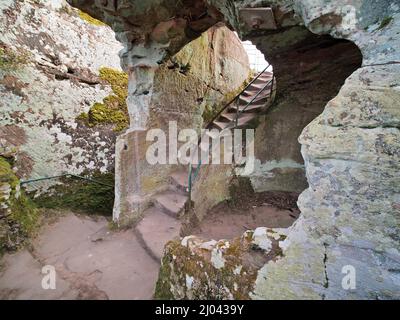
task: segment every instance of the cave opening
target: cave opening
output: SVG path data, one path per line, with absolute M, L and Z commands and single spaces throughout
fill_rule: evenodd
M 265 56 L 273 66 L 277 87 L 274 102 L 268 110 L 259 116 L 259 121 L 255 131 L 255 171 L 247 176 L 234 178 L 230 184 L 230 199 L 218 204 L 208 211 L 200 225 L 194 229 L 193 233 L 210 239 L 235 238 L 247 230 L 262 226 L 274 228 L 279 227 L 286 228 L 292 225 L 301 215 L 296 203 L 298 197 L 308 186 L 305 164 L 298 139 L 309 123 L 316 121 L 329 101 L 335 97 L 346 80 L 362 63 L 362 53 L 353 42 L 326 36 L 316 35 L 303 28 L 296 28 L 292 31 L 303 34 L 295 43 L 286 44 L 286 35 L 273 35 L 274 42 L 269 42 L 269 37 L 264 35 L 247 37 Z

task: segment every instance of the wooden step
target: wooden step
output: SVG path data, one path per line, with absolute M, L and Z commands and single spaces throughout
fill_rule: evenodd
M 262 79 L 266 80 L 267 79 L 271 79 L 273 75 L 273 73 L 266 71 L 262 73 L 258 78 L 258 79 Z
M 271 77 L 265 76 L 263 77 L 259 77 L 258 79 L 254 80 L 252 84 L 263 84 L 261 83 L 265 84 L 271 80 L 273 78 Z
M 263 90 L 269 90 L 271 86 L 272 82 L 271 83 L 265 82 L 261 83 L 254 83 L 249 86 L 244 92 L 250 94 L 248 95 L 253 94 L 258 92 L 262 89 L 267 85 L 267 83 L 269 85 Z

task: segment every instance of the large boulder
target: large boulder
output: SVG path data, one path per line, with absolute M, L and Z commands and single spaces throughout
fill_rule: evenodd
M 83 14 L 62 1 L 18 1 L 3 1 L 0 5 L 0 27 L 2 31 L 0 35 L 0 107 L 2 115 L 0 119 L 0 136 L 14 146 L 19 148 L 19 155 L 17 161 L 18 176 L 24 179 L 58 175 L 64 172 L 78 174 L 88 171 L 112 172 L 114 167 L 114 146 L 117 133 L 113 124 L 97 126 L 88 126 L 85 121 L 79 120 L 79 116 L 88 112 L 95 103 L 100 103 L 105 98 L 113 95 L 113 86 L 99 72 L 104 66 L 121 72 L 118 52 L 122 47 L 114 38 L 114 33 L 111 28 Z M 41 187 L 47 187 L 57 180 L 41 183 Z

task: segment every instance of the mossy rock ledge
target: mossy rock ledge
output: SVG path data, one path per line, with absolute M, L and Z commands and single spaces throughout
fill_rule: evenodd
M 272 229 L 261 227 L 253 231 L 249 230 L 239 237 L 232 240 L 206 241 L 194 236 L 188 236 L 180 240 L 170 241 L 165 248 L 155 292 L 155 299 L 182 299 L 231 300 L 235 299 L 246 300 L 250 299 L 252 294 L 259 269 L 268 261 L 280 259 L 283 255 L 279 244 L 287 238 L 281 229 Z
M 20 181 L 12 169 L 11 160 L 0 156 L 0 255 L 6 252 L 15 251 L 26 243 L 34 233 L 38 225 L 39 212 L 31 201 L 20 188 Z

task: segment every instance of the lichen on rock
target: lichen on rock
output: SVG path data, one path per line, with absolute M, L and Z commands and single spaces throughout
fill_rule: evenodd
M 114 172 L 114 150 L 116 135 L 113 124 L 105 123 L 101 107 L 96 114 L 99 125 L 90 127 L 77 120 L 78 115 L 89 112 L 90 107 L 108 97 L 109 104 L 119 106 L 120 101 L 108 82 L 99 78 L 99 69 L 120 71 L 118 52 L 122 47 L 115 39 L 115 35 L 109 27 L 95 27 L 82 20 L 74 9 L 62 1 L 23 1 L 11 0 L 2 2 L 0 6 L 1 14 L 4 19 L 0 19 L 0 27 L 2 31 L 0 35 L 0 107 L 2 114 L 0 118 L 0 136 L 20 150 L 17 159 L 19 172 L 24 180 L 67 173 L 81 174 L 86 171 Z M 26 185 L 29 191 L 48 192 L 52 185 L 60 182 L 56 180 L 47 180 L 39 183 Z M 123 127 L 127 124 L 125 116 L 120 111 L 110 115 Z M 104 79 L 112 79 L 112 73 L 105 72 Z M 105 115 L 109 116 L 109 110 L 105 110 Z M 119 95 L 118 88 L 114 86 Z
M 154 296 L 159 299 L 249 299 L 254 287 L 258 270 L 267 261 L 279 259 L 282 254 L 278 244 L 285 238 L 281 231 L 265 228 L 265 238 L 262 243 L 258 242 L 260 236 L 251 231 L 245 232 L 242 236 L 229 241 L 225 240 L 215 241 L 205 241 L 193 236 L 186 237 L 181 241 L 171 241 L 166 245 Z M 271 244 L 268 248 L 262 245 L 266 240 Z
M 15 71 L 19 69 L 25 65 L 30 62 L 31 57 L 29 53 L 28 52 L 23 50 L 18 52 L 15 51 L 6 45 L 0 42 L 0 70 L 4 72 L 10 72 Z

